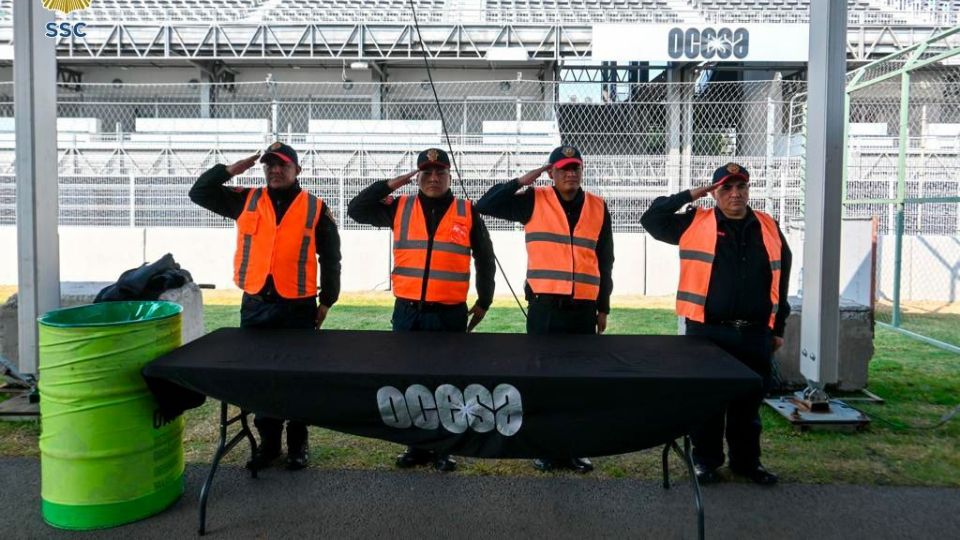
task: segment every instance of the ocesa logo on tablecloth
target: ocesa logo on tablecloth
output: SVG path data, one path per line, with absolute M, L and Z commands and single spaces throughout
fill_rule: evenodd
M 415 427 L 427 430 L 442 428 L 452 433 L 463 433 L 469 429 L 479 433 L 486 433 L 495 430 L 505 436 L 512 436 L 520 430 L 522 423 L 522 400 L 519 392 L 513 385 L 499 384 L 491 391 L 479 384 L 468 385 L 463 391 L 451 384 L 442 384 L 433 391 L 423 385 L 413 384 L 403 392 L 393 386 L 384 386 L 377 391 L 377 404 L 383 422 L 388 426 L 400 429 Z

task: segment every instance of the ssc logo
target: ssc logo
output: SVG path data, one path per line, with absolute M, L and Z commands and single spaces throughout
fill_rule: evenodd
M 749 50 L 749 32 L 744 27 L 733 30 L 726 28 L 717 29 L 709 27 L 703 29 L 693 28 L 684 29 L 675 27 L 668 33 L 668 55 L 674 59 L 704 59 L 709 60 L 715 58 L 722 60 L 733 58 L 738 59 L 743 59 L 747 57 Z
M 435 430 L 441 427 L 447 431 L 457 434 L 463 433 L 470 429 L 478 433 L 487 433 L 496 429 L 502 436 L 512 436 L 520 430 L 522 423 L 522 403 L 519 391 L 510 384 L 500 384 L 491 392 L 483 386 L 476 384 L 469 385 L 463 391 L 450 384 L 442 384 L 433 393 L 424 385 L 413 384 L 403 392 L 393 386 L 384 386 L 377 391 L 377 404 L 382 420 L 387 426 L 400 429 L 415 427 L 426 430 Z
M 45 9 L 53 11 L 60 11 L 66 14 L 76 10 L 82 10 L 90 7 L 92 0 L 42 0 L 41 3 Z

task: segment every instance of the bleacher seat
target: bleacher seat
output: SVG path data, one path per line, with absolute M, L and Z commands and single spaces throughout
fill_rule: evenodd
M 203 118 L 137 118 L 135 122 L 135 131 L 130 134 L 130 141 L 138 143 L 164 143 L 195 144 L 202 148 L 206 144 L 213 144 L 220 140 L 228 140 L 232 143 L 245 143 L 264 144 L 269 138 L 270 128 L 269 121 L 265 119 Z
M 309 119 L 306 144 L 354 144 L 408 148 L 412 150 L 430 146 L 440 146 L 442 141 L 442 123 L 438 120 L 347 120 Z
M 482 121 L 482 142 L 484 146 L 502 146 L 514 149 L 522 146 L 524 151 L 534 151 L 538 149 L 547 152 L 561 144 L 561 137 L 557 121 Z

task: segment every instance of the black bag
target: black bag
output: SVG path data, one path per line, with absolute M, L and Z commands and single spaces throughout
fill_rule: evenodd
M 120 276 L 117 282 L 102 289 L 95 298 L 94 303 L 113 301 L 138 300 L 157 300 L 164 291 L 181 287 L 186 283 L 193 281 L 189 272 L 181 268 L 169 252 L 155 262 L 125 271 Z

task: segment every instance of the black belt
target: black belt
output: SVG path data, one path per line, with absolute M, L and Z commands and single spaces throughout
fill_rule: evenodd
M 431 313 L 432 312 L 440 312 L 457 308 L 462 308 L 463 303 L 453 304 L 447 304 L 436 302 L 424 302 L 414 301 L 398 298 L 396 300 L 397 304 L 413 308 L 423 312 Z
M 766 327 L 769 325 L 764 322 L 759 322 L 737 319 L 732 320 L 708 321 L 706 324 L 732 327 L 737 329 Z
M 288 303 L 312 302 L 316 299 L 312 296 L 302 298 L 298 298 L 290 299 L 282 297 L 278 295 L 265 295 L 244 293 L 244 296 L 257 302 L 273 304 Z
M 571 309 L 592 306 L 596 306 L 597 302 L 594 300 L 575 299 L 570 296 L 539 294 L 534 294 L 531 298 L 529 302 L 564 309 L 569 308 Z

